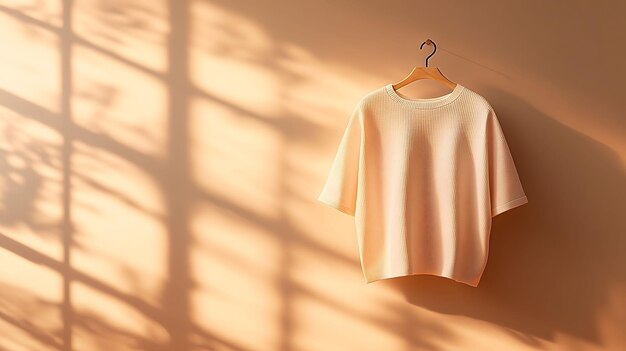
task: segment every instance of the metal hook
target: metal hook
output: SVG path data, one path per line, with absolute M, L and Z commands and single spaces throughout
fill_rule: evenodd
M 421 50 L 424 44 L 431 45 L 431 43 L 434 47 L 434 49 L 432 53 L 428 56 L 427 55 L 426 62 L 426 67 L 428 67 L 428 61 L 430 57 L 434 55 L 437 49 L 436 44 L 430 39 L 428 39 L 420 45 L 420 50 Z

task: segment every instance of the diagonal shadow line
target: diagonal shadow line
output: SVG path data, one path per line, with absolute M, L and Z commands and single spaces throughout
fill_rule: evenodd
M 163 74 L 155 70 L 146 67 L 132 61 L 116 53 L 106 49 L 94 44 L 83 38 L 75 34 L 71 37 L 75 45 L 76 44 L 79 44 L 83 46 L 99 53 L 126 65 L 140 72 L 157 79 L 163 80 L 165 79 Z
M 31 337 L 36 340 L 46 345 L 56 348 L 61 349 L 64 345 L 51 336 L 40 331 L 38 326 L 25 322 L 27 321 L 18 320 L 7 314 L 1 311 L 0 312 L 0 318 L 1 320 L 14 326 L 15 327 L 20 329 L 26 333 Z
M 8 7 L 4 5 L 0 5 L 0 12 L 5 13 L 5 14 L 13 17 L 18 20 L 27 24 L 33 25 L 45 30 L 49 31 L 55 34 L 60 35 L 61 29 L 35 18 L 29 16 L 17 10 Z
M 56 260 L 33 249 L 9 237 L 4 234 L 0 233 L 0 247 L 24 259 L 36 264 L 42 265 L 59 273 L 74 281 L 82 283 L 92 288 L 116 298 L 126 303 L 155 321 L 160 322 L 165 319 L 166 315 L 159 309 L 130 294 L 121 292 L 102 282 L 86 274 L 66 266 L 64 262 Z
M 201 200 L 214 204 L 221 209 L 228 211 L 249 221 L 253 222 L 261 228 L 266 229 L 262 232 L 268 233 L 271 235 L 277 230 L 283 230 L 285 225 L 284 221 L 265 218 L 254 212 L 244 209 L 232 202 L 209 193 L 203 192 L 199 198 Z M 288 239 L 295 243 L 315 250 L 320 253 L 333 258 L 345 264 L 353 265 L 358 262 L 327 248 L 312 240 L 299 235 L 294 235 Z M 295 227 L 292 231 L 296 231 Z
M 0 89 L 0 104 L 23 116 L 28 116 L 29 119 L 36 121 L 56 131 L 61 135 L 71 135 L 74 141 L 79 141 L 91 146 L 101 148 L 131 162 L 147 171 L 151 175 L 161 171 L 164 166 L 157 158 L 138 151 L 118 142 L 109 136 L 96 133 L 79 126 L 72 122 L 65 122 L 58 114 L 4 90 Z
M 165 327 L 164 321 L 167 321 L 169 314 L 158 307 L 153 306 L 134 296 L 126 293 L 121 292 L 102 282 L 86 274 L 71 268 L 66 274 L 72 280 L 83 284 L 117 299 L 125 303 L 152 320 Z M 0 234 L 0 247 L 14 254 L 35 264 L 41 265 L 60 273 L 65 269 L 64 263 L 56 260 L 33 249 L 1 233 Z M 217 341 L 221 344 L 230 347 L 235 350 L 242 350 L 240 346 L 237 346 L 225 340 L 218 338 L 195 324 L 191 324 L 188 330 L 204 338 Z
M 62 132 L 63 122 L 58 114 L 11 93 L 0 88 L 0 103 L 4 107 L 9 108 L 20 115 L 20 117 L 27 115 L 29 119 L 34 120 L 60 133 Z
M 95 51 L 101 54 L 124 64 L 143 73 L 158 79 L 164 79 L 164 75 L 157 71 L 146 67 L 132 61 L 114 52 L 101 47 L 90 42 L 86 39 L 72 32 L 65 32 L 63 27 L 59 28 L 29 16 L 19 11 L 0 5 L 0 12 L 13 17 L 27 24 L 33 25 L 50 32 L 62 38 L 62 40 L 73 44 L 78 44 Z
M 269 119 L 257 113 L 252 111 L 233 104 L 225 100 L 215 96 L 209 94 L 203 91 L 197 87 L 193 87 L 192 91 L 194 95 L 227 107 L 240 116 L 248 118 L 252 118 L 256 121 L 264 123 L 270 125 L 275 125 L 277 121 L 276 119 Z

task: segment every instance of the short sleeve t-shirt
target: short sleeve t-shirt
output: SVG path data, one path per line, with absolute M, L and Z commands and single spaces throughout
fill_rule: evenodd
M 459 84 L 448 94 L 434 98 L 416 99 L 405 97 L 388 84 L 366 94 L 358 102 L 349 119 L 318 200 L 354 217 L 362 270 L 367 283 L 383 279 L 416 274 L 427 274 L 445 277 L 477 287 L 487 262 L 492 217 L 528 202 L 502 129 L 494 110 L 485 98 L 470 89 Z

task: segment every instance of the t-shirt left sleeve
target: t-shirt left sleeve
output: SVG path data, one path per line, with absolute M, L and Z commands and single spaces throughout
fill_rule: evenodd
M 528 202 L 527 197 L 523 188 L 513 159 L 504 134 L 495 112 L 491 108 L 488 121 L 489 165 L 489 178 L 491 209 L 491 216 L 494 217 L 499 214 Z
M 361 155 L 362 127 L 361 111 L 360 104 L 357 104 L 348 120 L 346 127 L 332 163 L 325 183 L 317 199 L 321 202 L 326 204 L 352 216 L 355 216 L 357 194 L 358 190 L 358 181 L 359 167 Z

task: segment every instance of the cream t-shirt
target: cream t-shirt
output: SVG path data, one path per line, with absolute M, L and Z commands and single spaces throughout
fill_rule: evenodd
M 351 115 L 318 200 L 354 217 L 362 270 L 367 283 L 382 279 L 418 274 L 437 275 L 477 287 L 487 262 L 492 217 L 528 202 L 498 118 L 487 100 L 477 93 L 459 84 L 448 94 L 436 98 L 412 99 L 394 90 L 391 83 L 363 95 Z

